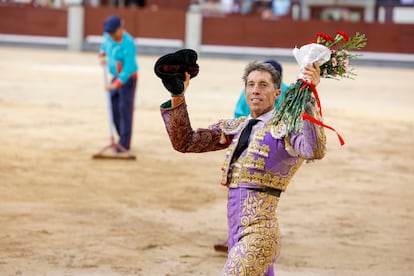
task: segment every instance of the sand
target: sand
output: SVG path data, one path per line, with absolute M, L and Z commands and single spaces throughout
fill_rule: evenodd
M 172 150 L 159 111 L 159 105 L 170 97 L 152 70 L 158 56 L 138 56 L 141 69 L 136 99 L 132 151 L 137 157 L 137 161 L 93 160 L 91 156 L 109 143 L 108 122 L 102 72 L 95 53 L 82 53 L 59 50 L 0 47 L 0 275 L 219 275 L 227 255 L 213 251 L 213 244 L 226 236 L 226 189 L 220 186 L 220 169 L 224 155 L 224 151 L 202 154 L 182 154 Z M 282 252 L 275 267 L 276 275 L 414 275 L 414 178 L 413 174 L 414 160 L 414 96 L 413 69 L 359 66 L 355 80 L 323 80 L 318 87 L 324 111 L 325 122 L 338 130 L 345 139 L 346 145 L 341 147 L 334 133 L 328 130 L 328 153 L 323 160 L 303 165 L 282 196 L 278 210 L 281 230 Z M 202 71 L 191 82 L 187 97 L 193 128 L 205 127 L 221 118 L 230 118 L 242 87 L 241 76 L 246 60 L 202 58 L 198 59 Z M 298 65 L 287 62 L 284 66 L 284 80 L 289 83 L 295 80 Z

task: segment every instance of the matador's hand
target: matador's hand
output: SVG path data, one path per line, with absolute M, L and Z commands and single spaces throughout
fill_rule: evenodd
M 172 101 L 172 106 L 174 107 L 178 105 L 182 102 L 184 101 L 184 95 L 188 86 L 189 86 L 191 76 L 190 75 L 188 72 L 185 72 L 185 79 L 183 83 L 184 84 L 184 88 L 183 92 L 179 95 L 174 95 L 176 94 L 171 93 Z
M 313 66 L 306 66 L 303 71 L 302 73 L 306 79 L 314 85 L 317 86 L 320 82 L 320 69 L 316 62 L 311 65 Z
M 189 85 L 191 76 L 190 75 L 188 72 L 185 72 L 184 88 L 183 93 L 184 94 L 186 90 Z

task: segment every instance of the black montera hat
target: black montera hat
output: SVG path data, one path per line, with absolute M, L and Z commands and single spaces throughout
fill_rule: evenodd
M 196 62 L 198 57 L 196 52 L 191 49 L 183 49 L 172 53 L 166 54 L 158 59 L 155 64 L 154 69 L 155 74 L 161 79 L 163 84 L 167 90 L 173 94 L 178 95 L 182 93 L 184 89 L 185 72 L 188 72 L 190 74 L 190 78 L 197 76 L 199 72 L 199 66 Z

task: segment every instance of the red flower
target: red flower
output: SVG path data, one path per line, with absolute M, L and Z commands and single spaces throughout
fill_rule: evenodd
M 340 35 L 346 43 L 347 41 L 348 43 L 349 38 L 347 34 L 345 32 L 341 31 L 337 31 L 337 35 Z
M 317 38 L 321 38 L 325 40 L 326 35 L 323 33 L 316 33 L 315 38 L 317 40 L 319 39 Z
M 331 45 L 334 40 L 332 37 L 323 33 L 318 33 L 315 35 L 316 41 L 316 43 L 321 44 L 328 47 Z

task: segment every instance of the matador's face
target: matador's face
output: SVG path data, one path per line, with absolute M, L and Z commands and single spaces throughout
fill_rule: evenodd
M 246 90 L 246 97 L 247 103 L 250 109 L 250 113 L 253 118 L 256 118 L 266 113 L 274 108 L 274 104 L 276 99 L 280 94 L 280 89 L 276 88 L 272 81 L 271 74 L 266 71 L 262 71 L 257 70 L 250 72 L 247 78 L 245 90 Z

